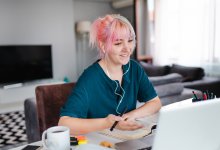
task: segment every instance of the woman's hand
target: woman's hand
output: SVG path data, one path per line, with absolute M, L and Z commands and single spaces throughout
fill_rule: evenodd
M 114 123 L 115 121 L 119 121 L 119 122 L 123 120 L 123 118 L 122 117 L 111 114 L 109 114 L 106 118 L 106 120 L 109 125 L 110 128 Z
M 144 127 L 143 125 L 135 120 L 135 118 L 129 118 L 128 116 L 124 115 L 122 118 L 124 119 L 118 123 L 116 127 L 117 129 L 122 130 L 136 130 Z
M 118 121 L 118 123 L 115 128 L 119 129 L 120 130 L 135 130 L 143 127 L 143 125 L 138 122 L 133 118 L 129 118 L 127 115 L 123 115 L 123 117 L 118 116 L 111 114 L 107 116 L 106 119 L 108 123 L 110 126 L 110 127 L 116 122 L 114 121 Z

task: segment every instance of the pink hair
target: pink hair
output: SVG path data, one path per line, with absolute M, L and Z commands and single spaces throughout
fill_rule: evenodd
M 129 21 L 124 17 L 119 15 L 106 15 L 105 17 L 101 18 L 99 18 L 93 22 L 90 32 L 90 44 L 93 48 L 94 47 L 96 46 L 99 50 L 99 57 L 102 58 L 104 57 L 104 54 L 102 49 L 100 43 L 104 43 L 105 51 L 107 52 L 111 50 L 111 47 L 114 41 L 118 39 L 128 38 L 132 38 L 135 46 L 135 33 L 133 28 Z

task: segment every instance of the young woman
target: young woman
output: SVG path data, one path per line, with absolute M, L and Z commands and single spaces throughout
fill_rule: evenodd
M 90 31 L 90 42 L 92 46 L 96 46 L 99 50 L 100 58 L 99 60 L 87 68 L 80 77 L 76 85 L 64 106 L 61 108 L 61 116 L 59 121 L 59 125 L 67 126 L 71 129 L 71 134 L 83 134 L 108 128 L 111 128 L 115 121 L 120 121 L 115 128 L 122 130 L 135 130 L 144 127 L 135 121 L 135 119 L 151 115 L 157 112 L 161 107 L 160 99 L 158 97 L 152 85 L 144 71 L 139 64 L 130 58 L 135 46 L 135 32 L 128 20 L 124 17 L 119 15 L 106 15 L 105 17 L 95 20 Z M 136 109 L 137 99 L 141 102 L 146 102 L 142 106 Z M 120 118 L 120 116 L 125 110 L 125 112 Z

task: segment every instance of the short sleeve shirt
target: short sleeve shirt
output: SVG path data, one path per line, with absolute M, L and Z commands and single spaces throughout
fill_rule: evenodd
M 87 68 L 82 74 L 79 78 L 69 97 L 64 105 L 61 109 L 60 116 L 68 116 L 78 118 L 102 118 L 108 116 L 109 114 L 113 114 L 117 115 L 123 112 L 126 107 L 128 112 L 137 108 L 136 107 L 137 99 L 141 102 L 146 102 L 156 97 L 157 95 L 155 90 L 144 71 L 142 67 L 134 60 L 130 60 L 128 64 L 122 66 L 124 74 L 122 78 L 122 83 L 120 86 L 118 81 L 110 79 L 105 73 L 101 67 L 98 62 L 96 62 Z

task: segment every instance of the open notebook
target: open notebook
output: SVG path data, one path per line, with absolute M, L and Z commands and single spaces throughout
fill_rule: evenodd
M 102 134 L 116 138 L 123 140 L 127 140 L 136 139 L 143 137 L 151 133 L 152 127 L 157 124 L 158 114 L 157 114 L 144 118 L 138 119 L 138 123 L 139 122 L 144 125 L 144 127 L 140 129 L 133 131 L 124 131 L 116 129 L 115 129 L 112 131 L 109 130 L 111 129 L 106 129 L 98 132 L 101 134 Z

